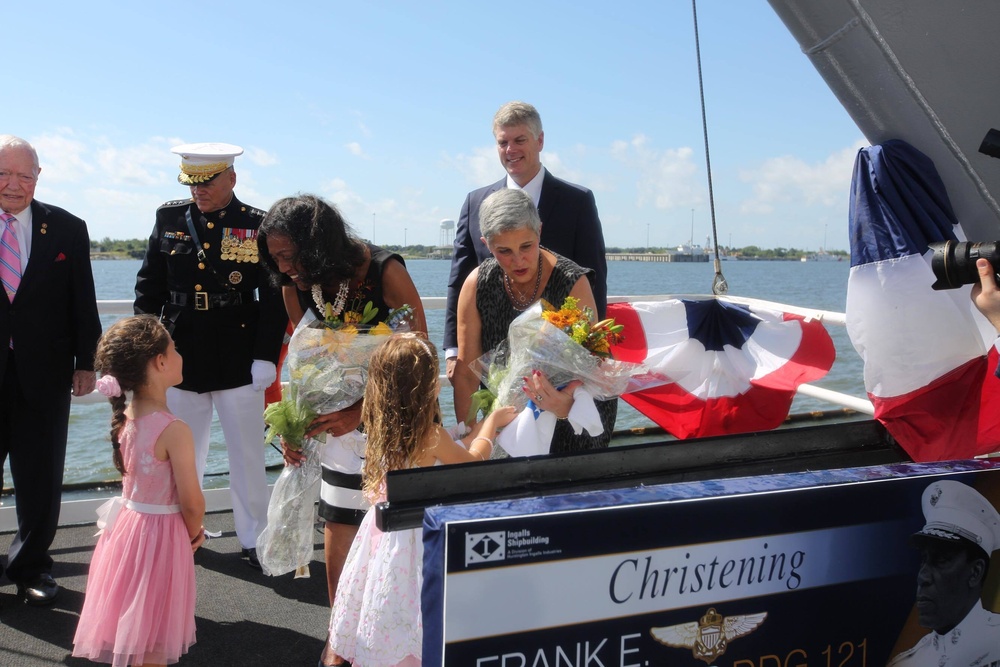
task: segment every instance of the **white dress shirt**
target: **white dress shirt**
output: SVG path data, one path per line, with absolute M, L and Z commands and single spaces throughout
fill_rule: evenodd
M 525 191 L 531 198 L 536 208 L 538 207 L 545 173 L 545 167 L 541 165 L 539 170 L 535 177 L 521 188 L 508 173 L 506 185 L 507 189 L 519 189 Z

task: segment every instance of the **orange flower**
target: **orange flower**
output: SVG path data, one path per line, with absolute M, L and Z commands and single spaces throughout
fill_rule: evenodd
M 573 297 L 567 297 L 558 310 L 549 304 L 545 303 L 541 315 L 548 322 L 562 330 L 574 340 L 596 356 L 604 358 L 610 356 L 610 344 L 618 342 L 622 339 L 621 333 L 623 326 L 615 324 L 614 319 L 607 319 L 595 324 L 590 324 L 594 312 L 589 308 L 578 308 L 579 301 Z
M 576 322 L 576 318 L 569 312 L 562 310 L 557 311 L 544 311 L 543 316 L 545 319 L 555 326 L 563 330 L 568 330 Z

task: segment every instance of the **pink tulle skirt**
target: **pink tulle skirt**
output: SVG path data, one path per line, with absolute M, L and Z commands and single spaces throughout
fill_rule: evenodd
M 73 656 L 123 667 L 132 664 L 153 663 L 174 664 L 196 640 L 194 619 L 196 592 L 193 556 L 185 524 L 180 514 L 142 514 L 123 507 L 113 528 L 101 535 L 91 561 L 84 603 L 74 640 Z

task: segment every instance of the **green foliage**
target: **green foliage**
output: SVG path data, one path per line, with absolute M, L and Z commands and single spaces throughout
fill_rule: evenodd
M 142 259 L 145 253 L 148 241 L 144 239 L 116 240 L 106 237 L 99 240 L 91 239 L 91 252 L 96 255 L 124 259 Z M 790 260 L 797 261 L 803 256 L 808 255 L 815 251 L 779 247 L 771 249 L 763 249 L 753 244 L 742 248 L 730 247 L 721 247 L 722 251 L 729 255 L 733 255 L 742 259 L 769 260 Z M 440 256 L 436 247 L 421 245 L 399 246 L 386 244 L 385 249 L 413 258 L 435 257 Z M 650 252 L 655 253 L 673 252 L 675 247 L 622 247 L 608 246 L 605 251 L 610 254 L 638 254 Z M 828 250 L 829 254 L 848 260 L 850 255 L 844 250 Z
M 304 403 L 298 400 L 296 384 L 289 383 L 283 391 L 282 400 L 268 405 L 264 411 L 264 421 L 267 426 L 264 438 L 265 444 L 272 442 L 274 438 L 279 437 L 292 449 L 301 450 L 304 443 L 304 436 L 310 424 L 315 420 L 317 413 Z
M 91 239 L 91 251 L 92 255 L 104 256 L 109 258 L 128 259 L 143 259 L 148 242 L 145 238 L 143 239 L 116 240 L 105 237 L 99 240 Z

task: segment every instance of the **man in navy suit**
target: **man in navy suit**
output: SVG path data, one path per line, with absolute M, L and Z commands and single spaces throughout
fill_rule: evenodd
M 483 200 L 495 191 L 505 188 L 521 188 L 532 197 L 542 221 L 541 244 L 551 250 L 595 271 L 593 290 L 600 319 L 604 317 L 607 297 L 605 244 L 594 196 L 589 189 L 556 178 L 543 167 L 539 158 L 545 141 L 540 116 L 531 104 L 515 101 L 503 105 L 494 116 L 493 129 L 500 161 L 507 173 L 506 177 L 491 185 L 470 192 L 463 205 L 457 228 L 450 276 L 448 286 L 444 344 L 448 378 L 452 379 L 457 358 L 457 328 L 456 315 L 459 293 L 468 274 L 491 254 L 480 236 L 479 207 Z
M 28 142 L 9 135 L 0 135 L 0 233 L 7 232 L 2 238 L 18 252 L 7 256 L 8 267 L 18 275 L 4 274 L 5 293 L 0 294 L 0 466 L 9 455 L 19 527 L 9 550 L 6 573 L 28 605 L 46 605 L 53 602 L 60 589 L 50 574 L 53 562 L 48 552 L 55 535 L 59 515 L 71 397 L 89 394 L 95 387 L 94 355 L 101 330 L 90 258 L 90 240 L 84 221 L 57 207 L 33 199 L 39 171 L 38 155 Z

